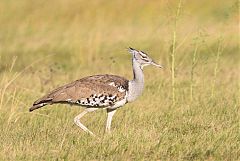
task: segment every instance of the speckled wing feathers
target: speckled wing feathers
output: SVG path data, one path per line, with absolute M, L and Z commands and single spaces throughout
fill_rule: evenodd
M 64 86 L 58 88 L 54 90 L 45 96 L 34 102 L 32 109 L 34 110 L 35 105 L 37 109 L 48 104 L 61 103 L 78 104 L 84 106 L 93 106 L 102 107 L 111 106 L 115 103 L 125 98 L 126 93 L 128 90 L 128 80 L 122 77 L 113 75 L 94 75 L 96 76 L 91 76 L 80 79 L 73 82 Z

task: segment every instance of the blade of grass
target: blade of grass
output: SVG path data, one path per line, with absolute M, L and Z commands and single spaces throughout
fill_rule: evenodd
M 172 84 L 171 82 L 172 86 L 172 103 L 174 106 L 176 101 L 175 90 L 175 76 L 176 78 L 175 71 L 175 63 L 176 47 L 176 33 L 178 20 L 179 18 L 182 5 L 182 0 L 179 0 L 176 14 L 174 20 L 174 26 L 173 33 L 172 37 L 173 37 L 172 43 L 171 60 L 172 60 L 171 65 L 171 72 L 172 74 L 171 73 Z
M 219 63 L 221 52 L 222 54 L 223 47 L 222 43 L 223 39 L 221 38 L 219 38 L 217 52 L 215 62 L 214 72 L 212 85 L 211 94 L 211 98 L 213 98 L 215 94 L 215 90 L 217 78 L 217 74 L 219 69 Z

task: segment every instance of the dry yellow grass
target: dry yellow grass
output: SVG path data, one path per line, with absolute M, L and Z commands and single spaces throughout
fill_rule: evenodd
M 176 29 L 175 72 L 175 105 L 172 104 L 172 93 L 171 56 L 174 26 L 174 22 L 178 1 L 90 1 L 69 1 L 65 0 L 39 1 L 22 0 L 18 1 L 0 0 L 0 7 L 0 139 L 0 160 L 239 160 L 240 153 L 239 100 L 240 96 L 239 71 L 239 5 L 239 1 L 206 1 L 183 1 L 181 11 Z M 124 49 L 129 46 L 143 50 L 150 54 L 154 59 L 164 65 L 165 69 L 161 71 L 150 67 L 145 70 L 146 84 L 144 94 L 136 102 L 129 104 L 118 110 L 113 119 L 112 130 L 112 135 L 104 135 L 104 127 L 106 116 L 105 111 L 100 111 L 87 115 L 83 120 L 87 127 L 96 133 L 101 139 L 95 139 L 82 131 L 72 123 L 74 116 L 81 112 L 82 108 L 59 105 L 46 107 L 30 114 L 28 110 L 34 100 L 55 87 L 88 75 L 104 73 L 117 74 L 131 79 L 132 75 L 130 56 Z

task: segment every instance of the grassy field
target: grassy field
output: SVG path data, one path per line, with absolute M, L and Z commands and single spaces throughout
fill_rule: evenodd
M 146 1 L 128 0 L 118 1 L 84 1 L 80 0 L 74 1 L 61 0 L 39 1 L 23 0 L 19 1 L 7 0 L 0 0 L 0 130 L 0 160 L 127 160 L 240 160 L 240 86 L 239 73 L 240 69 L 239 32 L 239 0 L 222 0 L 182 1 L 179 6 L 179 1 Z M 128 46 L 146 51 L 157 62 L 161 63 L 165 68 L 161 70 L 150 66 L 145 69 L 145 89 L 143 94 L 138 100 L 119 109 L 113 118 L 111 135 L 104 134 L 106 115 L 105 110 L 100 110 L 85 116 L 82 120 L 85 125 L 99 137 L 94 138 L 80 130 L 73 122 L 73 118 L 84 109 L 80 107 L 61 105 L 48 106 L 29 114 L 29 108 L 35 100 L 56 87 L 88 75 L 109 73 L 123 76 L 132 79 L 131 60 L 131 55 L 125 51 Z

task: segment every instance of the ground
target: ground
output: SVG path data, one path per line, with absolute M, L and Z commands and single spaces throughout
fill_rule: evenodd
M 198 1 L 182 1 L 179 6 L 179 1 L 102 1 L 69 1 L 65 0 L 41 1 L 22 0 L 18 1 L 1 0 L 0 5 L 0 126 L 0 160 L 240 160 L 240 116 L 239 45 L 239 1 L 208 0 Z M 131 56 L 125 49 L 130 46 L 145 51 L 157 62 L 164 66 L 163 71 L 153 67 L 148 67 L 144 70 L 145 76 L 145 89 L 142 96 L 135 101 L 119 109 L 113 118 L 111 134 L 104 134 L 106 115 L 106 110 L 100 110 L 86 115 L 81 121 L 99 137 L 94 138 L 81 130 L 73 122 L 74 117 L 84 109 L 76 106 L 59 105 L 47 106 L 31 113 L 27 111 L 34 101 L 56 87 L 86 76 L 96 74 L 116 74 L 132 80 L 131 61 Z

